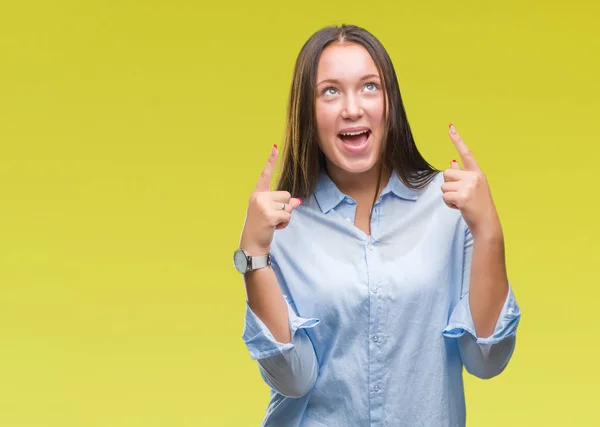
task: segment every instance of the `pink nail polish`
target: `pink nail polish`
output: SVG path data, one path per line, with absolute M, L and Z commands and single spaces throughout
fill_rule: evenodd
M 452 161 L 453 163 L 457 163 L 457 161 L 453 159 Z
M 277 149 L 278 148 L 276 144 L 274 144 L 275 149 Z

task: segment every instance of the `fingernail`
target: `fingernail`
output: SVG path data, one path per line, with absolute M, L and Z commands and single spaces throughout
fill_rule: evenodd
M 457 161 L 453 159 L 452 161 L 453 163 L 457 163 Z
M 457 134 L 456 130 L 453 124 L 450 124 L 450 130 L 452 134 Z
M 277 149 L 278 148 L 276 144 L 274 144 L 275 149 Z
M 302 199 L 298 198 L 299 204 L 302 204 Z

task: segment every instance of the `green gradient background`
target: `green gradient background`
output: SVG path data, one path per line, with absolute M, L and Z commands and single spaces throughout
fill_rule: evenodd
M 446 134 L 448 121 L 454 122 L 489 177 L 506 233 L 509 274 L 523 312 L 516 352 L 506 373 L 490 381 L 466 378 L 468 426 L 599 426 L 598 307 L 598 143 L 600 29 L 596 26 L 600 7 L 591 1 L 411 2 L 306 1 L 287 5 L 276 2 L 198 2 L 181 1 L 3 2 L 0 14 L 0 427 L 258 426 L 268 401 L 268 392 L 241 339 L 245 293 L 230 260 L 241 231 L 247 200 L 273 143 L 281 144 L 292 66 L 301 44 L 319 27 L 346 22 L 365 26 L 381 39 L 394 60 L 411 124 L 420 150 L 436 167 L 445 168 L 457 154 Z

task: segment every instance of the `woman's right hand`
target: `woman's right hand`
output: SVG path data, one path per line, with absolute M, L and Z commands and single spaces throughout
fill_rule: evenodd
M 250 256 L 259 256 L 270 252 L 270 247 L 275 230 L 286 228 L 291 219 L 292 212 L 302 203 L 301 199 L 291 197 L 290 193 L 286 191 L 270 191 L 270 184 L 278 156 L 278 148 L 274 145 L 256 186 L 250 197 L 246 218 L 241 237 L 240 247 L 246 250 Z

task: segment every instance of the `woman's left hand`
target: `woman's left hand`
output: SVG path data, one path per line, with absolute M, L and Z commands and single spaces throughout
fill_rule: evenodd
M 500 223 L 487 180 L 475 159 L 473 154 L 462 139 L 452 124 L 449 124 L 449 135 L 459 153 L 464 169 L 454 160 L 451 163 L 451 167 L 443 172 L 444 182 L 442 189 L 444 202 L 451 208 L 460 210 L 463 217 L 474 237 L 478 234 L 494 235 L 501 234 Z

